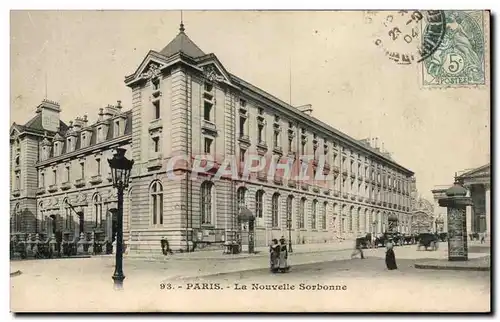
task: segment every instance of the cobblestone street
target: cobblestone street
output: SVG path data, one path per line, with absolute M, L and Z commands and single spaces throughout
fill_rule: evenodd
M 384 248 L 365 250 L 366 260 L 350 259 L 351 250 L 344 250 L 291 254 L 290 259 L 292 270 L 289 274 L 271 275 L 268 271 L 268 256 L 258 256 L 237 260 L 175 260 L 143 261 L 135 259 L 127 259 L 124 264 L 126 278 L 123 292 L 114 291 L 111 276 L 114 269 L 114 256 L 108 256 L 80 259 L 68 259 L 15 261 L 11 262 L 11 273 L 20 270 L 22 274 L 11 278 L 11 306 L 14 311 L 90 311 L 94 310 L 115 311 L 151 310 L 170 311 L 196 310 L 205 311 L 225 311 L 224 301 L 237 301 L 230 306 L 234 310 L 246 310 L 245 297 L 257 298 L 261 306 L 274 299 L 287 302 L 285 306 L 270 306 L 269 310 L 302 310 L 301 301 L 313 300 L 313 305 L 308 304 L 307 309 L 332 311 L 375 310 L 385 307 L 394 310 L 489 310 L 489 272 L 467 272 L 420 270 L 414 268 L 415 261 L 419 259 L 446 258 L 446 247 L 442 247 L 436 252 L 416 250 L 416 246 L 396 247 L 399 270 L 389 272 L 384 268 Z M 288 292 L 285 297 L 276 296 L 285 291 L 240 291 L 233 290 L 234 283 L 248 284 L 255 283 L 289 283 L 297 286 L 301 283 L 312 284 L 337 284 L 346 285 L 347 291 L 314 291 Z M 217 292 L 187 290 L 183 288 L 174 290 L 160 289 L 160 284 L 182 286 L 195 282 L 220 283 L 225 288 Z M 483 247 L 470 254 L 470 258 L 486 256 L 487 249 Z M 208 293 L 211 301 L 205 301 Z

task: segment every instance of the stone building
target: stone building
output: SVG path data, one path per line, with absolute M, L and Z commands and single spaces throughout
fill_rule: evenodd
M 125 197 L 124 214 L 125 239 L 131 252 L 158 252 L 161 237 L 165 237 L 173 250 L 199 249 L 214 242 L 228 241 L 248 233 L 248 225 L 237 221 L 241 209 L 249 209 L 255 217 L 255 242 L 257 246 L 267 245 L 272 238 L 287 237 L 290 230 L 293 243 L 317 243 L 330 242 L 340 238 L 350 238 L 359 233 L 385 231 L 389 215 L 399 216 L 400 231 L 409 231 L 410 195 L 413 172 L 398 164 L 388 154 L 373 146 L 370 140 L 357 140 L 335 129 L 310 115 L 312 106 L 294 107 L 229 72 L 214 54 L 205 54 L 186 34 L 182 23 L 180 33 L 160 51 L 151 50 L 133 73 L 125 78 L 125 83 L 131 90 L 131 109 L 123 112 L 120 104 L 102 109 L 97 124 L 88 125 L 83 117 L 67 125 L 59 119 L 60 108 L 56 103 L 45 101 L 37 108 L 37 116 L 24 126 L 14 124 L 11 131 L 12 163 L 12 214 L 14 230 L 33 230 L 36 217 L 44 228 L 48 217 L 54 216 L 65 230 L 76 231 L 82 226 L 85 233 L 99 226 L 107 238 L 112 238 L 116 197 L 110 184 L 106 159 L 111 157 L 112 149 L 119 146 L 127 148 L 127 157 L 135 160 L 130 188 Z M 286 158 L 297 161 L 304 155 L 314 156 L 307 164 L 314 174 L 321 169 L 332 178 L 321 183 L 315 181 L 301 182 L 277 173 L 272 178 L 261 174 L 247 180 L 243 178 L 214 178 L 214 172 L 225 158 L 235 157 L 238 163 L 246 163 L 251 156 Z M 215 160 L 213 171 L 196 175 L 184 164 L 172 161 L 179 156 L 191 161 L 199 155 L 211 155 Z M 74 212 L 65 210 L 65 198 L 83 214 L 83 224 L 75 219 Z
M 477 168 L 464 171 L 457 177 L 467 190 L 467 196 L 472 198 L 473 206 L 466 206 L 466 217 L 467 233 L 486 233 L 490 237 L 491 229 L 491 182 L 490 163 Z M 434 196 L 435 204 L 436 218 L 442 218 L 444 223 L 444 230 L 447 225 L 446 219 L 447 209 L 438 205 L 438 199 L 445 197 L 445 191 L 453 185 L 439 186 L 432 190 Z

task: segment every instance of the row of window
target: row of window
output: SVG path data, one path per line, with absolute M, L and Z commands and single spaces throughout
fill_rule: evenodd
M 409 188 L 408 183 L 401 178 L 393 171 L 381 173 L 377 173 L 373 170 L 369 173 L 369 166 L 366 164 L 362 173 L 362 166 L 361 155 L 357 153 L 358 159 L 358 165 L 356 170 L 355 159 L 351 158 L 349 163 L 347 157 L 343 155 L 342 158 L 338 158 L 338 153 L 334 151 L 332 155 L 332 165 L 340 167 L 344 171 L 350 169 L 349 173 L 356 173 L 360 176 L 369 177 L 377 182 L 381 182 L 390 186 L 399 187 L 406 192 Z M 239 113 L 239 130 L 238 134 L 240 139 L 249 139 L 248 112 L 246 108 L 246 101 L 241 98 Z M 263 108 L 258 108 L 258 113 L 256 117 L 257 123 L 257 144 L 266 145 L 265 141 L 266 135 L 266 123 L 264 119 L 264 112 Z M 273 129 L 273 148 L 281 148 L 281 132 L 280 117 L 275 114 Z M 288 152 L 295 152 L 294 146 L 295 134 L 295 129 L 293 123 L 289 121 L 288 128 Z M 306 131 L 303 127 L 301 130 L 300 153 L 302 155 L 308 154 L 306 149 L 308 141 Z M 316 134 L 313 134 L 313 154 L 316 161 L 319 157 L 319 142 Z M 328 161 L 330 148 L 327 139 L 323 139 L 323 153 Z M 334 150 L 337 148 L 337 144 L 333 143 Z M 339 165 L 337 160 L 341 161 Z M 376 168 L 380 168 L 379 164 Z

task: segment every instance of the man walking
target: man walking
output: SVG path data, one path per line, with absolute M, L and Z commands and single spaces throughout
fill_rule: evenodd
M 351 255 L 351 259 L 352 259 L 357 255 L 359 254 L 361 259 L 364 259 L 364 256 L 362 248 L 362 243 L 364 239 L 364 237 L 357 237 L 355 241 L 355 247 L 353 252 Z

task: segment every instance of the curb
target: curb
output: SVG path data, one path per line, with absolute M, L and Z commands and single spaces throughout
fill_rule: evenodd
M 146 257 L 130 255 L 123 258 L 134 260 L 149 261 L 194 261 L 217 260 L 236 260 L 254 258 L 260 258 L 267 257 L 268 253 L 261 252 L 262 254 L 247 255 L 235 257 L 228 254 L 227 257 L 196 257 L 198 258 L 168 256 L 162 257 Z M 290 254 L 296 255 L 303 254 L 307 254 L 330 253 L 339 252 L 343 251 L 352 250 L 352 247 L 343 249 L 325 250 L 320 250 L 305 252 L 291 252 Z
M 432 264 L 415 264 L 414 267 L 418 269 L 425 269 L 442 270 L 446 270 L 467 271 L 490 271 L 490 267 L 478 266 L 472 266 L 468 267 L 462 266 L 448 266 Z

